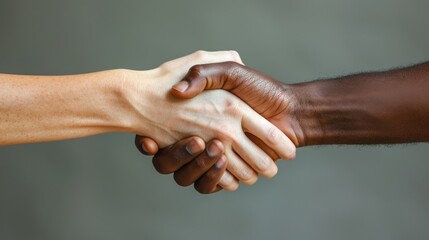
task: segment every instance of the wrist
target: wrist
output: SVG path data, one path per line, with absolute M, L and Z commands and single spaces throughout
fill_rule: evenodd
M 148 125 L 141 118 L 141 112 L 138 111 L 143 108 L 140 105 L 150 102 L 147 98 L 146 90 L 150 89 L 147 87 L 149 75 L 147 71 L 138 71 L 126 69 L 115 69 L 117 70 L 112 70 L 113 74 L 117 76 L 115 80 L 109 82 L 109 93 L 112 97 L 112 102 L 110 105 L 112 116 L 112 120 L 114 121 L 114 125 L 122 132 L 138 133 L 141 134 L 147 130 L 141 130 Z
M 323 138 L 323 131 L 320 113 L 319 112 L 314 104 L 317 98 L 318 91 L 317 86 L 307 83 L 303 83 L 299 84 L 284 84 L 285 93 L 290 97 L 287 98 L 290 104 L 290 115 L 289 120 L 292 131 L 296 137 L 296 143 L 297 147 L 301 147 L 319 144 Z
M 322 80 L 290 85 L 296 101 L 294 114 L 302 129 L 303 141 L 303 146 L 315 145 L 338 144 L 350 144 L 373 143 L 378 142 L 381 135 L 384 131 L 385 125 L 383 122 L 384 116 L 382 112 L 382 105 L 378 105 L 377 97 L 362 90 L 363 82 L 358 79 L 355 81 L 351 78 L 345 79 L 336 79 Z
M 156 118 L 159 114 L 159 109 L 166 106 L 162 106 L 163 101 L 159 100 L 165 98 L 166 86 L 159 83 L 162 79 L 162 74 L 157 67 L 156 69 L 141 71 L 122 69 L 116 70 L 120 76 L 120 81 L 115 82 L 113 85 L 113 91 L 117 102 L 116 123 L 122 131 L 149 136 L 153 131 L 154 123 L 157 124 Z
M 103 83 L 101 92 L 108 101 L 102 106 L 106 108 L 105 111 L 109 116 L 109 124 L 114 127 L 115 131 L 126 132 L 131 132 L 135 133 L 136 126 L 138 123 L 138 115 L 136 112 L 135 106 L 137 101 L 146 101 L 144 93 L 140 90 L 140 86 L 147 81 L 144 81 L 147 77 L 144 71 L 137 71 L 126 69 L 115 69 L 106 71 L 108 76 Z M 146 124 L 140 122 L 140 129 Z

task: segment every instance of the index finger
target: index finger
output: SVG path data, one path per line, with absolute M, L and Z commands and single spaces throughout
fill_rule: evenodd
M 257 137 L 261 140 L 268 146 L 276 152 L 281 158 L 286 159 L 294 159 L 296 154 L 296 148 L 292 141 L 279 129 L 274 125 L 264 118 L 258 114 L 246 104 L 245 110 L 247 108 L 244 114 L 242 121 L 242 125 L 245 131 L 250 133 Z

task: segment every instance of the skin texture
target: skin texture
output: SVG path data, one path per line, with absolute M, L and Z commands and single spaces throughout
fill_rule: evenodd
M 225 189 L 234 190 L 238 185 L 237 180 L 250 185 L 257 181 L 257 173 L 269 178 L 277 174 L 277 167 L 272 158 L 246 136 L 244 132 L 249 132 L 263 141 L 273 151 L 280 156 L 288 158 L 295 155 L 295 146 L 280 130 L 231 93 L 221 90 L 205 92 L 189 100 L 178 99 L 169 94 L 171 87 L 183 78 L 191 66 L 198 64 L 207 64 L 225 61 L 234 61 L 241 62 L 237 53 L 232 51 L 220 52 L 198 52 L 163 64 L 157 68 L 145 71 L 121 70 L 113 70 L 87 74 L 63 76 L 27 76 L 4 74 L 0 75 L 0 129 L 2 133 L 0 140 L 1 145 L 69 139 L 110 132 L 131 132 L 151 137 L 161 147 L 165 147 L 186 137 L 196 135 L 207 141 L 216 138 L 215 145 L 220 146 L 220 151 L 208 151 L 210 160 L 220 154 L 225 155 L 212 161 L 217 162 L 221 159 L 228 170 L 224 172 L 219 184 Z M 189 174 L 177 174 L 177 178 L 182 179 Z M 223 169 L 223 165 L 219 164 L 218 169 Z
M 5 145 L 49 141 L 67 139 L 88 136 L 101 133 L 117 131 L 126 131 L 121 122 L 120 116 L 126 114 L 119 100 L 119 93 L 115 84 L 123 77 L 120 69 L 95 73 L 64 76 L 29 76 L 6 74 L 0 74 L 0 133 L 0 145 Z
M 422 142 L 429 142 L 429 99 L 427 95 L 429 88 L 429 62 L 405 68 L 381 72 L 357 74 L 333 79 L 321 80 L 298 84 L 282 84 L 263 74 L 249 68 L 231 62 L 197 66 L 190 70 L 182 82 L 173 87 L 172 94 L 180 98 L 191 98 L 205 90 L 222 88 L 231 92 L 240 98 L 282 130 L 298 147 L 314 145 L 337 144 L 380 144 Z M 179 147 L 165 149 L 161 149 L 154 161 L 162 164 L 176 160 L 185 149 Z M 148 138 L 136 137 L 136 143 L 146 145 L 146 153 L 153 154 L 157 152 L 157 148 Z M 204 175 L 203 169 L 194 167 L 194 171 Z M 179 166 L 176 170 L 171 169 L 172 172 L 181 171 Z M 212 192 L 218 189 L 207 183 L 212 188 Z M 196 156 L 193 161 L 197 161 L 200 157 Z

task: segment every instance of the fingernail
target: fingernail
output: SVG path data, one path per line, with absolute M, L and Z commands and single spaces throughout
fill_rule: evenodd
M 186 151 L 191 155 L 193 155 L 202 151 L 203 150 L 201 146 L 196 140 L 193 140 L 187 144 L 186 147 Z
M 178 90 L 176 91 L 182 92 L 187 91 L 185 90 L 189 87 L 189 83 L 186 81 L 182 81 L 178 83 L 173 86 L 173 89 Z
M 212 142 L 208 148 L 207 147 L 207 152 L 208 156 L 212 158 L 216 156 L 220 153 L 220 149 L 219 148 L 215 142 Z
M 141 146 L 143 151 L 147 153 L 148 153 L 148 151 L 143 143 Z
M 226 162 L 224 155 L 223 157 L 218 160 L 215 164 L 215 168 L 220 169 L 223 167 Z

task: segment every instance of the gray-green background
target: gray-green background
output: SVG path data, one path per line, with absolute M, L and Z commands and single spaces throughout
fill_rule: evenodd
M 252 187 L 242 187 L 235 193 L 222 192 L 208 196 L 197 194 L 193 189 L 176 186 L 171 176 L 158 175 L 152 167 L 150 158 L 141 156 L 134 147 L 132 134 L 107 134 L 78 140 L 4 147 L 0 147 L 0 239 L 238 239 L 429 239 L 429 164 L 427 144 L 370 147 L 354 146 L 344 147 L 334 146 L 299 149 L 296 160 L 279 163 L 280 171 L 274 179 L 260 181 Z M 68 1 L 28 0 L 0 0 L 0 72 L 27 74 L 69 74 L 116 68 L 149 69 L 165 61 L 185 55 L 199 49 L 210 50 L 236 49 L 247 65 L 267 73 L 284 82 L 298 82 L 362 71 L 378 70 L 425 61 L 429 56 L 429 2 L 413 0 L 338 0 L 204 1 L 72 0 Z

